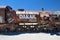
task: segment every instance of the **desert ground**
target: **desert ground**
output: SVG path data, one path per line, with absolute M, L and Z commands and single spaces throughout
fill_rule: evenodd
M 53 35 L 48 34 L 50 33 L 23 33 L 25 34 L 13 35 L 0 35 L 0 40 L 60 40 L 60 36 L 55 34 Z

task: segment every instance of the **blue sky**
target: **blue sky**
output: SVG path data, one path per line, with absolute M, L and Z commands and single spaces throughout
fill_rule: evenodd
M 18 8 L 22 8 L 26 10 L 41 10 L 41 8 L 44 8 L 46 10 L 60 10 L 60 0 L 0 0 L 0 6 L 4 6 L 9 5 L 10 6 L 15 10 L 20 9 Z

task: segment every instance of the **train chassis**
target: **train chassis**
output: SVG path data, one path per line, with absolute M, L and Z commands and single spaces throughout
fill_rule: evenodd
M 60 25 L 48 25 L 50 24 L 44 25 L 18 25 L 14 24 L 16 25 L 12 24 L 7 24 L 2 27 L 0 27 L 0 32 L 47 32 L 56 31 L 60 31 Z

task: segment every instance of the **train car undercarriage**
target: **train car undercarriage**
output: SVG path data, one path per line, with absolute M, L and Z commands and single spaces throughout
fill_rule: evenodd
M 52 24 L 48 25 L 50 24 L 44 25 L 37 25 L 39 24 L 35 25 L 23 25 L 11 24 L 0 24 L 0 32 L 48 32 L 55 31 L 60 32 L 60 25 L 54 25 Z

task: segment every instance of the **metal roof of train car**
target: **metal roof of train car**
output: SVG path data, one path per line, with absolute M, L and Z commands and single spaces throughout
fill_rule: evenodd
M 0 6 L 0 8 L 8 8 L 13 9 L 9 6 Z
M 39 14 L 39 12 L 31 11 L 16 11 L 16 14 Z

